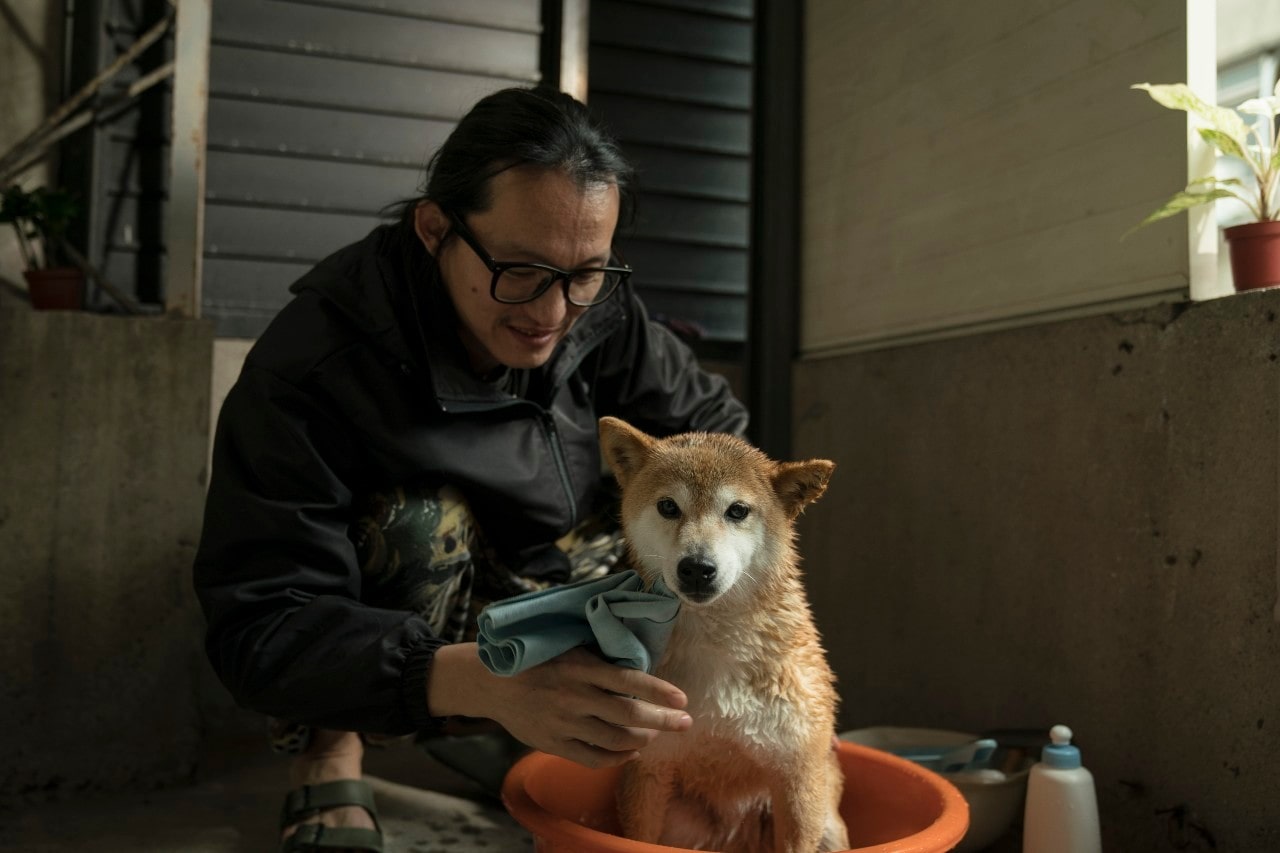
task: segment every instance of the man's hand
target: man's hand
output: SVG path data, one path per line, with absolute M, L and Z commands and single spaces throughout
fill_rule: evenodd
M 485 717 L 497 721 L 514 737 L 534 748 L 564 757 L 591 768 L 621 765 L 634 757 L 660 733 L 686 731 L 693 721 L 683 710 L 688 700 L 678 688 L 644 672 L 607 663 L 581 647 L 513 676 L 496 676 L 483 666 L 473 643 L 445 646 L 436 653 L 428 684 L 428 706 L 434 716 L 459 715 Z

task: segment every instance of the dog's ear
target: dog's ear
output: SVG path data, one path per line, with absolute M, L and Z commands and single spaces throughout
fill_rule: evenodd
M 620 486 L 625 488 L 631 478 L 641 465 L 654 439 L 622 420 L 606 416 L 599 420 L 599 433 L 601 449 L 606 462 L 614 474 Z
M 772 479 L 773 487 L 790 519 L 795 519 L 805 507 L 823 494 L 835 467 L 834 463 L 828 460 L 817 459 L 800 462 L 778 463 Z

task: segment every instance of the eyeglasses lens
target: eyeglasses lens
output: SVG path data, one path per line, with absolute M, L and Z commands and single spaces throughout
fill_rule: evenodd
M 513 266 L 502 271 L 497 280 L 494 291 L 496 298 L 503 302 L 516 303 L 531 301 L 541 296 L 557 277 L 542 268 L 530 266 Z M 603 302 L 610 296 L 623 277 L 618 273 L 601 270 L 584 270 L 576 273 L 569 279 L 568 296 L 572 304 L 584 307 Z

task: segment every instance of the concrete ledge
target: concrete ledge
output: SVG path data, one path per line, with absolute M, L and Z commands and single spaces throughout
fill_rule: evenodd
M 124 318 L 76 312 L 36 312 L 23 305 L 0 305 L 0 624 L 0 795 L 164 784 L 190 773 L 200 744 L 200 619 L 191 589 L 190 568 L 200 528 L 208 437 L 213 324 L 160 317 Z

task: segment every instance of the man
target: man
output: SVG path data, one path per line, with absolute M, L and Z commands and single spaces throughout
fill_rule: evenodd
M 691 725 L 680 690 L 643 672 L 620 669 L 579 649 L 514 677 L 497 677 L 482 667 L 474 645 L 475 615 L 487 601 L 609 572 L 623 550 L 595 437 L 599 416 L 616 414 L 657 435 L 690 430 L 743 432 L 747 415 L 722 379 L 701 371 L 686 346 L 647 318 L 611 242 L 630 204 L 630 168 L 614 143 L 570 96 L 545 90 L 507 89 L 483 99 L 466 115 L 430 163 L 425 193 L 402 206 L 400 219 L 324 260 L 292 287 L 296 296 L 257 341 L 220 414 L 204 529 L 195 567 L 196 586 L 208 621 L 207 649 L 216 671 L 240 704 L 272 715 L 277 748 L 294 752 L 293 783 L 308 790 L 290 795 L 283 828 L 287 849 L 328 846 L 380 850 L 372 799 L 360 778 L 364 736 L 438 733 L 450 716 L 491 719 L 524 744 L 592 766 L 626 762 L 660 731 L 680 731 Z

